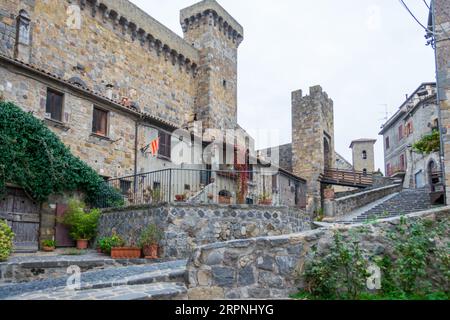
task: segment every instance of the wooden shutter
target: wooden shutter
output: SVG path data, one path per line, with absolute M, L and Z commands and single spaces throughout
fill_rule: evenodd
M 100 135 L 107 136 L 107 111 L 99 109 L 94 107 L 93 116 L 93 125 L 92 129 L 93 133 Z
M 48 114 L 49 114 L 51 119 L 59 121 L 62 121 L 62 116 L 63 98 L 63 94 L 50 89 L 47 90 L 46 112 Z

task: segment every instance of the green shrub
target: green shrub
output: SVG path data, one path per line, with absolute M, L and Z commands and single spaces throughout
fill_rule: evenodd
M 159 244 L 163 236 L 163 234 L 160 228 L 155 224 L 150 224 L 142 233 L 140 238 L 139 245 L 141 248 L 152 245 Z
M 119 192 L 106 184 L 103 179 L 90 167 L 78 158 L 72 155 L 70 151 L 51 130 L 47 128 L 44 122 L 36 118 L 30 113 L 25 112 L 12 103 L 0 101 L 0 193 L 4 191 L 7 182 L 20 186 L 33 198 L 40 202 L 46 201 L 49 195 L 69 191 L 83 191 L 86 195 L 86 201 L 94 207 L 110 207 L 124 205 L 123 197 Z
M 95 237 L 97 231 L 97 227 L 100 216 L 100 210 L 96 209 L 93 209 L 88 212 L 85 212 L 85 204 L 77 200 L 71 199 L 69 202 L 68 209 L 65 215 L 62 220 L 62 223 L 69 227 L 70 231 L 70 236 L 75 240 L 89 240 Z
M 434 152 L 439 152 L 440 150 L 440 135 L 439 130 L 436 129 L 431 132 L 433 133 L 423 136 L 420 140 L 413 144 L 413 150 L 418 153 L 423 154 L 430 154 Z
M 54 248 L 56 246 L 56 242 L 53 240 L 44 240 L 40 243 L 42 243 L 42 246 L 47 247 Z
M 313 259 L 305 265 L 305 277 L 307 289 L 292 297 L 299 299 L 356 299 L 379 300 L 449 300 L 450 261 L 449 246 L 449 223 L 447 218 L 437 222 L 422 219 L 412 220 L 402 218 L 397 226 L 393 230 L 386 233 L 385 243 L 390 243 L 388 253 L 370 258 L 381 268 L 381 289 L 377 292 L 368 292 L 366 282 L 369 275 L 366 271 L 370 257 L 365 258 L 358 245 L 359 237 L 364 233 L 371 232 L 362 230 L 360 235 L 354 233 L 351 239 L 344 241 L 340 234 L 336 232 L 333 245 L 324 253 L 315 255 Z
M 337 231 L 334 236 L 334 242 L 327 255 L 313 260 L 306 265 L 305 277 L 308 284 L 308 293 L 313 297 L 320 299 L 355 299 L 363 290 L 366 283 L 366 280 L 369 275 L 367 272 L 368 264 L 364 258 L 357 242 L 344 242 L 340 234 Z
M 125 241 L 122 238 L 115 234 L 114 233 L 111 237 L 107 237 L 101 238 L 98 242 L 98 244 L 102 252 L 106 254 L 110 254 L 113 247 L 114 248 L 121 247 L 125 245 Z
M 11 254 L 13 247 L 13 240 L 15 235 L 5 221 L 1 220 L 0 221 L 0 261 L 5 261 L 8 259 Z

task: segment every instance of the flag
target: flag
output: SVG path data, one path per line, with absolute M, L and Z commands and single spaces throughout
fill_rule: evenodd
M 152 155 L 155 156 L 158 154 L 159 148 L 159 136 L 157 139 L 153 140 L 150 144 Z

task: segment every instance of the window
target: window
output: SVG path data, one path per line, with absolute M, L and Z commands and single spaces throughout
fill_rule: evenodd
M 400 125 L 398 129 L 398 139 L 399 141 L 403 139 L 403 133 L 404 133 L 403 129 L 403 125 Z
M 405 170 L 406 166 L 405 155 L 400 155 L 400 170 L 403 171 Z
M 392 167 L 390 163 L 388 163 L 386 167 L 387 176 L 391 176 L 392 174 Z
M 159 150 L 158 152 L 159 156 L 169 159 L 171 158 L 171 135 L 167 133 L 159 131 Z
M 363 175 L 366 176 L 367 176 L 367 171 L 368 173 L 367 169 L 363 169 Z
M 389 149 L 390 147 L 390 138 L 388 137 L 386 137 L 385 142 L 386 140 L 385 145 L 386 143 L 386 149 Z
M 61 93 L 51 89 L 47 90 L 46 112 L 46 117 L 50 119 L 62 122 L 63 104 L 63 99 L 64 95 Z
M 410 135 L 413 134 L 413 125 L 411 121 L 407 123 L 406 128 L 406 133 L 408 137 Z
M 128 194 L 130 191 L 131 190 L 131 186 L 132 182 L 130 181 L 125 180 L 121 179 L 120 182 L 120 189 L 123 195 L 124 194 Z
M 367 151 L 364 150 L 362 153 L 362 158 L 363 160 L 367 160 Z
M 105 138 L 108 134 L 108 128 L 107 130 L 108 124 L 108 112 L 102 109 L 100 109 L 94 106 L 93 117 L 92 132 L 98 135 L 105 136 Z

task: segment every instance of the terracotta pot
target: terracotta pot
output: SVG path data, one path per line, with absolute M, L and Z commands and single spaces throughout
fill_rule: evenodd
M 139 259 L 141 256 L 141 249 L 139 248 L 123 247 L 120 247 L 116 248 L 112 248 L 111 253 L 111 258 L 116 259 Z
M 272 205 L 272 199 L 268 199 L 266 200 L 262 200 L 258 203 L 261 205 L 265 205 L 268 206 Z
M 151 245 L 145 246 L 143 248 L 143 253 L 146 259 L 157 259 L 158 257 L 158 248 L 159 248 L 158 244 L 153 244 L 155 245 Z
M 76 241 L 77 243 L 77 249 L 82 250 L 86 250 L 88 248 L 88 244 L 89 240 L 81 239 Z
M 55 251 L 55 247 L 53 247 L 43 246 L 42 249 L 42 251 L 47 252 L 51 252 Z

